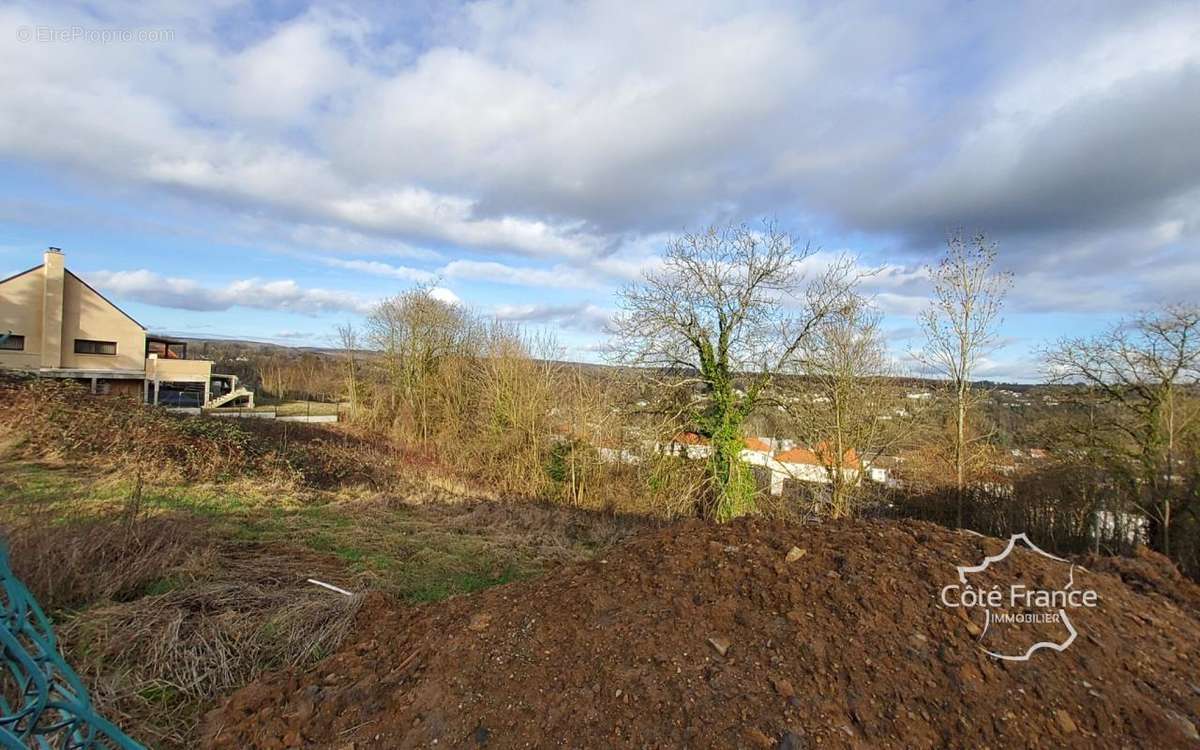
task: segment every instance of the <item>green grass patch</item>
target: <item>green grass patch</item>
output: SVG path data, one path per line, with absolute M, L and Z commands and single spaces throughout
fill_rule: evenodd
M 156 681 L 141 686 L 137 691 L 138 696 L 147 702 L 161 708 L 166 709 L 184 702 L 187 698 L 181 692 L 172 685 Z
M 515 581 L 528 576 L 521 574 L 516 568 L 508 568 L 498 574 L 471 572 L 441 576 L 430 576 L 428 580 L 415 584 L 401 594 L 402 598 L 413 603 L 426 603 L 439 601 L 454 595 L 467 594 Z
M 170 592 L 179 588 L 186 584 L 183 580 L 175 576 L 169 576 L 157 580 L 149 584 L 145 589 L 143 593 L 144 596 L 159 596 Z
M 350 571 L 364 577 L 363 585 L 382 589 L 406 601 L 424 603 L 477 591 L 541 573 L 544 565 L 535 542 L 499 535 L 490 526 L 456 527 L 442 516 L 418 506 L 385 507 L 365 501 L 360 507 L 353 501 L 332 502 L 333 496 L 300 496 L 246 483 L 182 485 L 158 485 L 143 481 L 142 513 L 167 513 L 201 518 L 213 535 L 235 542 L 297 546 L 338 557 Z M 43 514 L 38 523 L 74 523 L 120 513 L 134 492 L 134 483 L 128 479 L 99 476 L 31 462 L 9 462 L 0 485 L 0 503 L 11 515 L 29 517 L 28 508 L 20 509 L 13 502 L 38 505 Z M 169 575 L 148 584 L 143 595 L 161 595 L 187 584 Z M 594 551 L 579 543 L 581 556 Z

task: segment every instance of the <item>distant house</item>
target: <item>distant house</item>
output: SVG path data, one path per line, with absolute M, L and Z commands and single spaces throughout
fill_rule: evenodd
M 123 394 L 139 397 L 146 403 L 182 406 L 220 406 L 242 401 L 253 406 L 253 392 L 238 386 L 237 376 L 213 374 L 211 361 L 188 359 L 186 342 L 147 335 L 146 328 L 65 267 L 64 256 L 57 248 L 49 248 L 40 265 L 0 281 L 0 368 L 27 372 L 42 377 L 74 380 L 87 385 L 94 394 Z
M 800 481 L 816 483 L 827 483 L 829 479 L 824 464 L 813 451 L 803 447 L 797 447 L 774 455 L 774 462 L 780 468 L 772 474 L 772 494 L 778 494 L 774 489 L 777 482 L 781 490 L 783 480 L 788 478 Z
M 740 456 L 743 462 L 750 465 L 769 467 L 772 459 L 771 454 L 772 449 L 770 443 L 763 439 L 755 437 L 748 437 L 744 439 L 744 446 Z
M 756 453 L 771 453 L 771 446 L 769 442 L 761 438 L 755 437 L 748 437 L 744 439 L 745 446 L 744 450 Z
M 894 488 L 901 486 L 895 475 L 902 462 L 901 457 L 888 455 L 877 455 L 866 466 L 866 478 L 874 482 Z
M 675 435 L 667 447 L 667 454 L 676 455 L 692 459 L 708 458 L 712 453 L 710 441 L 706 437 L 694 432 L 682 432 Z
M 832 452 L 826 443 L 822 442 L 813 449 L 802 447 L 795 447 L 776 454 L 771 464 L 771 494 L 781 494 L 785 480 L 792 480 L 817 484 L 831 484 L 830 470 L 834 463 Z M 841 464 L 842 479 L 851 483 L 857 480 L 862 470 L 862 462 L 854 448 L 849 448 L 843 454 Z
M 602 439 L 593 443 L 600 461 L 604 463 L 639 464 L 643 458 L 636 451 L 620 445 L 617 441 Z

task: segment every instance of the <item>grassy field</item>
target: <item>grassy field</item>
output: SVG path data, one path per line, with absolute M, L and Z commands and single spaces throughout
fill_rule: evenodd
M 420 484 L 385 493 L 283 489 L 248 480 L 219 484 L 161 484 L 91 471 L 82 466 L 17 457 L 0 455 L 0 523 L 13 550 L 14 566 L 51 614 L 70 660 L 88 683 L 98 704 L 139 739 L 154 747 L 189 747 L 194 740 L 198 718 L 222 696 L 265 670 L 306 664 L 327 654 L 349 632 L 360 596 L 349 599 L 305 582 L 310 576 L 355 592 L 379 591 L 414 606 L 532 576 L 564 562 L 586 558 L 632 532 L 639 522 L 562 508 L 481 500 Z

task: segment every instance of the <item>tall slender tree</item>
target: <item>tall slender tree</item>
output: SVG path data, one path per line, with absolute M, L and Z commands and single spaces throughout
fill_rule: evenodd
M 960 231 L 947 238 L 946 253 L 937 265 L 929 268 L 934 296 L 919 318 L 926 344 L 917 357 L 925 366 L 948 381 L 954 414 L 953 453 L 957 523 L 961 527 L 973 445 L 977 439 L 972 437 L 968 422 L 972 403 L 972 379 L 980 361 L 998 347 L 997 331 L 1004 299 L 1012 283 L 1011 274 L 996 271 L 997 246 L 981 233 L 967 239 Z

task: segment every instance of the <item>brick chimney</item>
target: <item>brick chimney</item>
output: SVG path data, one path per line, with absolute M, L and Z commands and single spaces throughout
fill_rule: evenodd
M 62 340 L 65 270 L 64 256 L 59 248 L 51 247 L 45 252 L 43 265 L 44 285 L 41 357 L 41 368 L 60 368 L 62 363 Z

